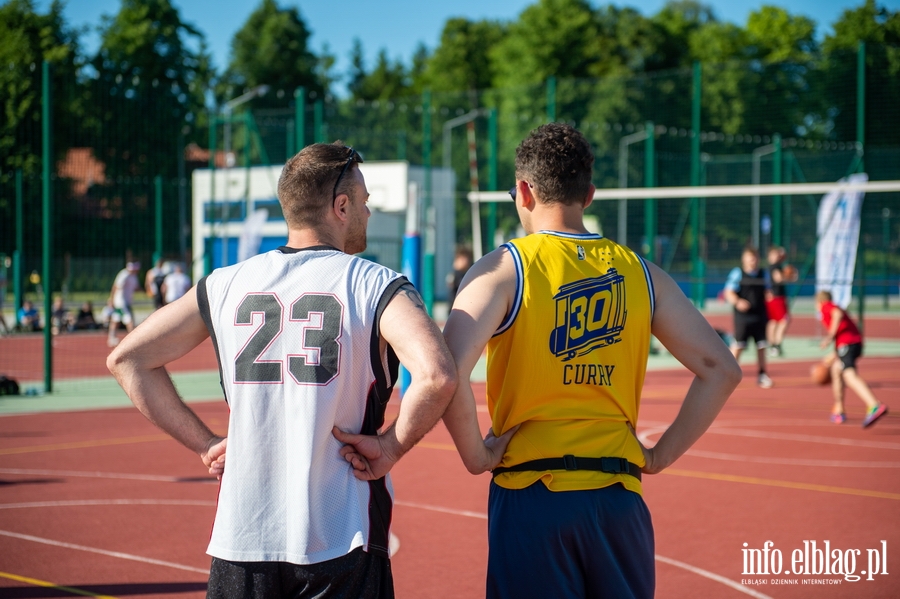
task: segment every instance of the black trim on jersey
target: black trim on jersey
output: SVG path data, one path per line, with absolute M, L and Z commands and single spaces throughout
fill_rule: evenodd
M 326 245 L 318 245 L 316 246 L 311 246 L 303 248 L 294 248 L 286 246 L 281 246 L 276 249 L 284 254 L 288 254 L 297 253 L 303 251 L 342 251 L 332 246 Z
M 220 383 L 226 403 L 228 402 L 227 394 L 224 383 L 224 377 L 215 330 L 213 326 L 207 288 L 208 275 L 201 278 L 197 285 L 197 298 L 199 311 L 210 335 L 216 355 L 220 378 Z
M 402 287 L 412 284 L 404 277 L 400 277 L 388 284 L 379 301 L 375 311 L 370 344 L 370 361 L 375 380 L 368 394 L 364 419 L 360 433 L 366 435 L 376 435 L 383 424 L 386 407 L 398 377 L 399 361 L 393 349 L 387 345 L 388 371 L 384 370 L 380 349 L 380 320 L 386 307 Z M 370 498 L 368 510 L 369 525 L 368 552 L 388 558 L 389 530 L 392 517 L 392 500 L 386 485 L 386 478 L 369 482 Z

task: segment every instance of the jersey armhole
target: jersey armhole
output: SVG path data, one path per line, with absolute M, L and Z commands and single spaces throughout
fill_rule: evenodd
M 197 284 L 197 299 L 199 311 L 209 333 L 216 356 L 220 379 L 220 383 L 226 403 L 228 403 L 228 399 L 224 381 L 224 376 L 215 329 L 212 322 L 211 307 L 210 309 L 207 283 L 208 279 L 208 275 L 202 278 Z
M 524 272 L 521 254 L 513 243 L 507 242 L 500 247 L 506 248 L 513 260 L 516 273 L 516 286 L 513 304 L 505 318 L 492 336 L 495 337 L 501 334 L 510 328 L 514 322 L 520 310 L 524 292 Z
M 646 281 L 648 290 L 650 307 L 650 318 L 652 322 L 655 311 L 655 289 L 649 267 L 644 258 L 635 254 L 638 258 L 642 266 Z
M 375 392 L 381 402 L 387 402 L 398 377 L 399 367 L 399 360 L 391 346 L 387 344 L 387 372 L 385 372 L 380 351 L 380 320 L 386 307 L 403 286 L 411 284 L 406 277 L 401 276 L 389 283 L 382 294 L 376 307 L 370 342 L 370 360 L 375 379 Z

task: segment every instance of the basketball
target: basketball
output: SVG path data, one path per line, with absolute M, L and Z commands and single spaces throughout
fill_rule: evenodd
M 810 374 L 812 382 L 819 385 L 828 385 L 831 381 L 831 376 L 829 367 L 822 363 L 818 363 L 812 366 Z

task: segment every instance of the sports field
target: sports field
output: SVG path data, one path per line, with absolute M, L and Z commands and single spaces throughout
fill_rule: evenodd
M 653 516 L 657 543 L 657 596 L 661 598 L 730 597 L 900 597 L 900 576 L 894 558 L 900 539 L 900 322 L 898 315 L 867 318 L 867 352 L 859 367 L 878 397 L 897 409 L 870 429 L 861 430 L 862 403 L 848 393 L 848 423 L 838 426 L 829 423 L 830 391 L 809 382 L 809 367 L 822 353 L 815 342 L 816 322 L 810 317 L 797 317 L 785 346 L 785 357 L 771 361 L 774 389 L 756 388 L 754 359 L 744 355 L 745 378 L 707 435 L 673 467 L 659 475 L 645 477 L 644 494 Z M 0 399 L 0 598 L 93 596 L 118 597 L 204 597 L 209 563 L 205 550 L 215 509 L 217 487 L 197 458 L 146 422 L 104 373 L 105 337 L 101 334 L 57 337 L 57 353 L 71 352 L 70 359 L 59 361 L 54 395 Z M 486 557 L 486 504 L 490 477 L 467 474 L 444 427 L 440 424 L 394 468 L 394 571 L 398 598 L 461 598 L 483 597 Z M 638 433 L 651 444 L 672 420 L 691 378 L 665 352 L 650 357 Z M 228 409 L 220 397 L 211 346 L 204 344 L 170 369 L 182 394 L 215 430 L 225 433 Z M 0 338 L 2 369 L 25 381 L 41 379 L 16 364 L 39 347 L 40 337 Z M 482 383 L 475 383 L 482 429 L 489 426 Z M 816 574 L 824 543 L 834 555 L 827 574 Z M 719 329 L 731 327 L 727 313 L 708 316 Z M 389 406 L 388 418 L 398 411 L 396 397 Z

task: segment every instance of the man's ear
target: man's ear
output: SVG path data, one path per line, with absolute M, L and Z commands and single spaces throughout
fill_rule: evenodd
M 333 203 L 332 209 L 336 216 L 342 221 L 348 220 L 348 214 L 350 207 L 350 199 L 348 194 L 344 193 L 338 194 Z
M 536 200 L 533 194 L 533 189 L 530 184 L 524 181 L 518 181 L 517 184 L 518 187 L 517 192 L 517 201 L 519 201 L 524 209 L 532 210 L 536 204 Z
M 583 206 L 584 209 L 588 208 L 592 204 L 596 188 L 593 184 L 591 184 L 586 198 Z

